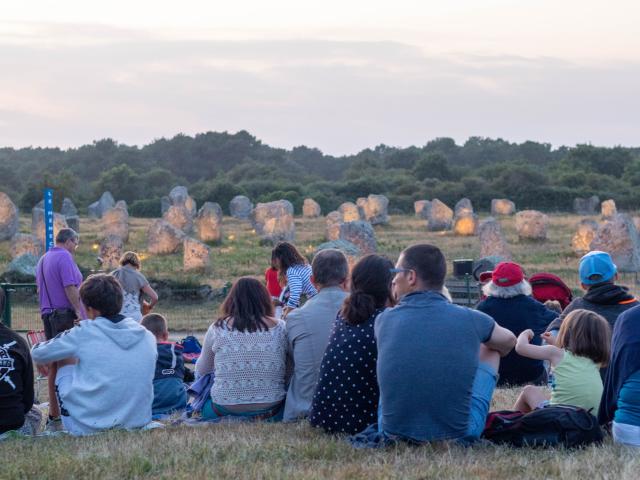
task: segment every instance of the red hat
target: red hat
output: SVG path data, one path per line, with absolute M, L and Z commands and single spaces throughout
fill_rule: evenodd
M 508 287 L 516 285 L 524 280 L 524 274 L 522 268 L 518 264 L 511 262 L 502 262 L 497 265 L 492 274 L 492 280 L 494 284 L 500 287 Z
M 485 271 L 479 274 L 479 282 L 483 284 L 484 284 L 491 280 L 493 272 L 491 271 Z

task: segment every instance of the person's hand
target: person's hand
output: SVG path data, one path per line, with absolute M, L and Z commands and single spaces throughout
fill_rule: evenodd
M 551 345 L 556 346 L 556 337 L 550 332 L 544 332 L 541 336 L 542 340 L 544 340 L 547 344 Z
M 146 315 L 151 312 L 153 308 L 149 302 L 145 301 L 143 301 L 142 304 L 142 314 L 145 315 Z
M 36 368 L 40 376 L 44 377 L 48 376 L 49 370 L 49 366 L 46 364 L 42 364 L 36 363 Z
M 282 311 L 281 319 L 285 320 L 287 316 L 294 308 L 295 307 L 285 306 Z
M 534 336 L 534 332 L 530 329 L 527 329 L 522 332 L 518 337 L 518 342 L 530 343 Z

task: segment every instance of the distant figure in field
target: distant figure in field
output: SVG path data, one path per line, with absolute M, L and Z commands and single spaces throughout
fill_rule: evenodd
M 551 394 L 545 388 L 529 385 L 524 388 L 514 407 L 515 410 L 526 412 L 549 405 L 565 404 L 583 408 L 595 415 L 598 411 L 603 390 L 599 369 L 607 364 L 609 359 L 611 335 L 609 325 L 603 317 L 591 311 L 580 309 L 571 312 L 563 322 L 557 338 L 549 333 L 542 335 L 547 345 L 533 345 L 529 343 L 534 336 L 532 330 L 525 330 L 519 335 L 515 349 L 522 356 L 539 360 L 549 361 L 554 377 Z
M 497 380 L 500 356 L 506 356 L 515 345 L 516 337 L 484 313 L 452 304 L 442 293 L 447 268 L 444 256 L 436 246 L 421 244 L 406 248 L 401 254 L 394 269 L 393 290 L 400 303 L 380 314 L 375 323 L 375 334 L 378 352 L 377 375 L 380 392 L 380 410 L 378 426 L 371 426 L 353 439 L 356 444 L 363 442 L 368 446 L 389 439 L 406 439 L 417 442 L 457 439 L 467 442 L 478 439 L 483 429 Z
M 122 288 L 114 277 L 104 274 L 97 274 L 89 277 L 80 287 L 80 297 L 86 309 L 88 320 L 83 320 L 75 327 L 60 334 L 51 340 L 35 345 L 32 349 L 32 357 L 36 363 L 47 363 L 64 360 L 56 378 L 56 391 L 62 414 L 62 422 L 66 430 L 73 435 L 86 435 L 113 428 L 123 428 L 130 429 L 142 427 L 151 421 L 153 397 L 153 381 L 157 354 L 155 337 L 137 322 L 120 314 L 122 303 Z
M 621 314 L 615 324 L 613 332 L 610 365 L 607 371 L 602 399 L 599 412 L 599 420 L 601 424 L 613 422 L 612 430 L 614 441 L 623 444 L 640 447 L 640 307 L 635 307 Z
M 221 315 L 209 328 L 206 334 L 201 355 L 196 364 L 196 378 L 213 373 L 215 377 L 210 393 L 211 397 L 202 408 L 202 417 L 211 420 L 227 416 L 242 417 L 255 420 L 281 420 L 286 392 L 285 385 L 287 342 L 285 323 L 273 317 L 273 306 L 268 292 L 262 283 L 252 278 L 242 277 L 236 281 L 221 307 Z
M 574 310 L 583 309 L 595 312 L 604 317 L 609 323 L 613 331 L 618 316 L 625 311 L 638 305 L 637 299 L 628 292 L 628 288 L 615 284 L 617 278 L 617 268 L 608 253 L 600 251 L 592 251 L 581 258 L 579 266 L 579 274 L 582 288 L 587 291 L 583 297 L 574 299 L 563 311 L 559 318 L 550 324 L 547 330 L 557 333 L 565 317 Z
M 140 271 L 141 265 L 139 256 L 134 252 L 129 251 L 124 253 L 120 260 L 120 267 L 111 273 L 121 284 L 123 291 L 123 306 L 120 313 L 139 322 L 142 318 L 143 314 L 149 313 L 158 302 L 158 296 L 145 277 Z M 149 302 L 142 300 L 142 293 L 149 298 Z
M 550 310 L 531 296 L 532 290 L 531 286 L 525 278 L 523 270 L 517 263 L 509 262 L 500 262 L 493 271 L 491 280 L 481 288 L 486 298 L 478 304 L 477 309 L 493 318 L 499 325 L 518 335 L 524 331 L 531 329 L 534 333 L 533 344 L 541 345 L 541 335 L 550 323 L 557 318 L 558 314 Z M 514 350 L 501 360 L 500 364 L 498 385 L 523 385 L 529 383 L 542 385 L 547 383 L 547 375 L 543 361 L 522 357 Z
M 343 253 L 334 249 L 327 249 L 319 252 L 313 259 L 311 282 L 319 292 L 301 307 L 290 312 L 286 321 L 286 325 L 289 353 L 293 366 L 293 371 L 287 394 L 284 413 L 284 422 L 306 417 L 310 408 L 319 373 L 322 360 L 336 316 L 347 295 L 346 291 L 349 269 L 347 259 Z
M 272 263 L 278 270 L 278 276 L 280 284 L 284 289 L 281 298 L 284 305 L 282 318 L 285 318 L 291 310 L 300 306 L 301 295 L 310 298 L 317 294 L 317 291 L 311 282 L 310 278 L 312 273 L 311 268 L 307 261 L 291 243 L 285 242 L 280 242 L 272 251 Z
M 379 399 L 378 383 L 376 374 L 377 348 L 374 331 L 375 319 L 388 307 L 393 305 L 391 287 L 393 263 L 385 257 L 374 255 L 368 255 L 359 260 L 353 269 L 351 276 L 351 291 L 336 319 L 322 363 L 309 417 L 311 425 L 321 428 L 328 433 L 341 433 L 354 434 L 361 431 L 369 425 L 376 422 Z
M 169 332 L 166 318 L 159 314 L 152 313 L 144 316 L 141 321 L 141 325 L 151 332 L 155 337 L 157 345 L 157 358 L 154 378 L 153 382 L 154 396 L 152 408 L 152 413 L 154 417 L 185 409 L 188 398 L 184 383 L 185 369 L 181 346 L 169 341 Z

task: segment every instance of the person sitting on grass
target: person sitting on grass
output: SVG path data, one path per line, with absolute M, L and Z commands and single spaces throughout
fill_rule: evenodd
M 32 361 L 26 341 L 17 333 L 0 321 L 0 430 L 0 434 L 13 430 L 17 430 L 24 434 L 33 435 L 39 432 L 42 414 L 38 408 L 34 406 L 34 374 Z M 4 289 L 0 288 L 0 320 L 5 309 L 5 294 Z
M 547 332 L 541 336 L 548 344 L 543 346 L 529 344 L 534 336 L 533 330 L 525 330 L 519 335 L 515 350 L 524 357 L 549 361 L 553 375 L 550 394 L 545 388 L 528 385 L 522 391 L 514 406 L 515 411 L 527 412 L 549 405 L 564 404 L 583 408 L 596 416 L 598 411 L 604 386 L 598 369 L 608 364 L 611 336 L 609 324 L 602 316 L 590 311 L 579 309 L 571 312 L 564 320 L 557 337 Z
M 151 313 L 144 316 L 141 321 L 141 325 L 151 332 L 156 340 L 158 357 L 156 362 L 155 375 L 153 382 L 154 397 L 152 408 L 153 417 L 157 417 L 181 410 L 186 407 L 188 396 L 184 385 L 185 369 L 181 346 L 169 341 L 169 334 L 167 320 L 160 314 Z
M 277 266 L 280 285 L 285 286 L 281 296 L 283 305 L 282 319 L 286 317 L 291 310 L 300 306 L 301 297 L 304 295 L 307 299 L 316 295 L 318 293 L 311 280 L 312 270 L 306 259 L 301 255 L 293 244 L 286 242 L 279 242 L 272 251 L 272 265 Z
M 254 420 L 281 421 L 286 392 L 285 385 L 287 342 L 285 323 L 273 317 L 273 306 L 268 292 L 262 282 L 249 277 L 242 277 L 236 281 L 221 307 L 221 315 L 207 330 L 201 355 L 196 364 L 196 378 L 214 373 L 214 381 L 210 391 L 210 397 L 202 408 L 202 419 L 216 420 L 226 416 Z
M 86 435 L 113 428 L 124 428 L 131 429 L 145 426 L 151 421 L 153 397 L 153 380 L 157 355 L 155 339 L 151 333 L 134 320 L 119 314 L 122 306 L 122 288 L 114 277 L 104 274 L 96 274 L 89 277 L 80 287 L 80 298 L 85 307 L 88 318 L 73 328 L 59 334 L 52 339 L 33 346 L 31 354 L 36 363 L 47 363 L 66 360 L 57 373 L 56 382 L 57 395 L 61 409 L 63 427 L 73 435 Z
M 391 286 L 393 263 L 385 257 L 374 255 L 367 255 L 358 261 L 351 274 L 351 292 L 337 316 L 322 362 L 309 417 L 311 425 L 322 429 L 328 433 L 340 433 L 353 434 L 361 431 L 369 425 L 375 423 L 379 399 L 379 391 L 376 373 L 377 353 L 374 327 L 376 319 L 385 308 L 393 305 Z

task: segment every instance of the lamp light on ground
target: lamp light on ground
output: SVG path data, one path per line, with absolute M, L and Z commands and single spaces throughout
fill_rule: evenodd
M 95 241 L 92 245 L 92 250 L 97 251 L 99 248 L 99 244 L 96 242 Z
M 227 237 L 229 241 L 234 241 L 235 239 L 235 235 L 231 234 L 229 235 L 227 236 L 229 237 Z

